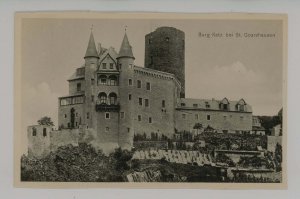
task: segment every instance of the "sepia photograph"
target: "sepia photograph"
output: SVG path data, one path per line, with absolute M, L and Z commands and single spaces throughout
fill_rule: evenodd
M 33 187 L 56 188 L 89 186 L 93 187 L 192 188 L 286 188 L 286 124 L 287 16 L 282 14 L 199 14 L 153 13 L 50 12 L 34 13 L 27 12 L 15 14 L 15 72 L 14 161 L 15 187 Z

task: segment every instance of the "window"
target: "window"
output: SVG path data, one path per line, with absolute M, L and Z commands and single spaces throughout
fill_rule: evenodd
M 198 104 L 193 104 L 194 109 L 195 108 L 198 108 Z
M 186 104 L 185 103 L 181 103 L 181 106 L 184 107 L 185 107 Z
M 117 84 L 117 77 L 115 75 L 111 75 L 109 78 L 109 85 L 114 86 L 118 85 Z
M 109 95 L 110 105 L 116 105 L 117 103 L 117 95 L 114 93 L 110 93 Z
M 78 126 L 78 122 L 76 122 L 76 128 Z
M 130 100 L 132 99 L 132 95 L 130 93 L 128 96 L 129 101 Z
M 165 108 L 165 100 L 162 100 L 162 107 Z
M 210 121 L 211 120 L 211 116 L 209 115 L 207 115 L 207 120 Z
M 110 63 L 110 69 L 113 69 L 113 63 Z
M 76 111 L 76 117 L 78 117 L 78 113 Z
M 223 119 L 226 120 L 227 118 L 227 116 L 223 116 Z
M 228 110 L 228 104 L 223 104 L 223 108 L 224 110 Z
M 120 64 L 119 62 L 119 70 L 121 70 L 122 66 L 121 62 Z
M 153 64 L 153 56 L 150 56 L 150 64 Z
M 43 136 L 46 137 L 47 135 L 47 129 L 45 128 L 43 128 Z
M 240 116 L 240 120 L 243 120 L 245 118 L 242 116 Z
M 130 128 L 127 128 L 128 134 L 130 132 Z
M 138 115 L 138 121 L 141 121 L 142 119 L 141 115 Z
M 199 115 L 197 114 L 195 114 L 195 120 L 198 120 L 199 119 Z
M 93 79 L 91 79 L 91 84 L 94 85 L 95 80 Z
M 129 64 L 129 68 L 132 69 L 133 69 L 133 64 Z
M 182 114 L 182 119 L 186 119 L 186 114 Z
M 131 86 L 132 84 L 132 79 L 128 79 L 128 85 Z
M 170 38 L 168 37 L 166 37 L 165 40 L 167 42 L 169 42 Z
M 150 82 L 147 82 L 146 85 L 146 90 L 150 90 L 151 89 L 151 85 Z
M 139 98 L 139 105 L 142 106 L 142 98 Z
M 98 84 L 106 85 L 107 83 L 107 77 L 104 75 L 100 75 L 98 79 Z
M 106 69 L 106 63 L 102 63 L 102 68 L 105 69 Z
M 121 119 L 125 118 L 125 112 L 120 112 L 120 118 L 123 118 Z
M 67 124 L 68 128 L 70 128 L 70 123 Z
M 137 88 L 141 88 L 141 80 L 137 80 Z
M 81 83 L 77 83 L 77 91 L 81 91 Z
M 109 132 L 109 127 L 106 127 L 105 130 L 107 132 Z
M 87 112 L 87 119 L 89 119 L 89 112 Z
M 94 95 L 91 95 L 91 101 L 94 102 Z
M 32 129 L 32 136 L 36 136 L 37 132 L 36 128 L 34 126 Z
M 64 118 L 67 118 L 67 114 L 64 114 Z
M 239 105 L 239 111 L 244 111 L 245 110 L 244 105 Z
M 205 102 L 205 104 L 206 108 L 210 108 L 210 106 L 208 102 Z
M 105 119 L 110 119 L 110 113 L 105 113 Z
M 102 92 L 100 93 L 99 93 L 98 97 L 100 101 L 100 104 L 106 104 L 107 102 L 107 97 L 106 93 Z
M 148 44 L 151 44 L 152 42 L 152 40 L 150 38 L 148 41 Z
M 149 123 L 152 123 L 152 117 L 149 117 Z
M 145 107 L 149 107 L 149 99 L 145 99 Z

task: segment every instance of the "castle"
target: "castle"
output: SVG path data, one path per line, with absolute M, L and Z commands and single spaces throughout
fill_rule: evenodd
M 127 149 L 131 149 L 133 145 L 133 135 L 138 134 L 144 134 L 149 137 L 153 133 L 170 137 L 177 131 L 191 131 L 196 123 L 200 123 L 205 127 L 209 126 L 219 133 L 233 133 L 250 132 L 252 128 L 252 107 L 242 99 L 235 101 L 231 101 L 226 98 L 220 100 L 212 99 L 195 99 L 185 98 L 185 82 L 184 67 L 185 39 L 184 32 L 172 27 L 161 27 L 145 36 L 145 67 L 137 66 L 133 63 L 135 59 L 126 31 L 118 54 L 112 47 L 107 49 L 100 47 L 96 48 L 93 32 L 91 32 L 86 52 L 84 58 L 84 64 L 75 71 L 68 80 L 69 86 L 69 92 L 67 96 L 60 97 L 58 101 L 58 130 L 53 130 L 52 127 L 40 125 L 29 126 L 27 130 L 28 140 L 28 153 L 37 156 L 42 156 L 62 145 L 71 144 L 78 144 L 78 142 L 91 142 L 100 147 L 107 146 L 111 148 L 120 147 Z

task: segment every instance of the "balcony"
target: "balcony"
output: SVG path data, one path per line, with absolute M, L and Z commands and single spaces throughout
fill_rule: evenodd
M 110 104 L 106 104 L 102 103 L 104 104 L 96 104 L 96 111 L 99 112 L 119 112 L 120 108 L 120 105 L 118 104 L 114 104 L 108 105 Z

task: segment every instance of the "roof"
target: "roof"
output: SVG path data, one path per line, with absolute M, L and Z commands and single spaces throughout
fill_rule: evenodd
M 263 127 L 256 126 L 252 126 L 252 130 L 257 131 L 265 131 L 265 128 Z
M 95 43 L 93 33 L 91 32 L 88 45 L 85 56 L 84 57 L 84 58 L 93 57 L 99 58 Z
M 83 79 L 85 76 L 85 67 L 79 67 L 81 68 L 77 68 L 76 70 L 71 76 L 68 80 L 69 81 L 80 79 Z
M 126 31 L 123 39 L 122 44 L 120 48 L 119 55 L 117 58 L 126 57 L 131 58 L 135 59 L 134 58 L 131 45 L 130 44 L 126 33 Z
M 179 80 L 178 80 L 174 74 L 166 72 L 153 69 L 149 68 L 147 68 L 139 66 L 134 65 L 134 69 L 140 71 L 142 71 L 146 73 L 148 72 L 149 73 L 155 74 L 159 76 L 162 76 L 170 78 L 176 82 L 179 88 L 181 88 L 181 84 Z
M 111 47 L 107 49 L 102 48 L 103 51 L 100 56 L 100 62 L 102 62 L 104 58 L 108 55 L 117 63 L 117 60 L 118 54 L 113 47 Z
M 220 110 L 224 111 L 220 108 L 220 103 L 224 100 L 208 99 L 200 99 L 184 98 L 180 98 L 178 102 L 178 106 L 179 108 L 188 109 L 193 109 L 197 110 L 198 109 L 216 110 Z M 237 111 L 237 106 L 235 105 L 239 104 L 240 100 L 238 101 L 232 101 L 228 100 L 229 104 L 227 105 L 229 106 L 227 111 Z M 250 105 L 246 104 L 245 105 L 245 111 L 243 112 L 252 112 L 252 108 Z M 180 106 L 183 104 L 184 104 L 184 106 Z M 196 104 L 198 105 L 195 105 Z

